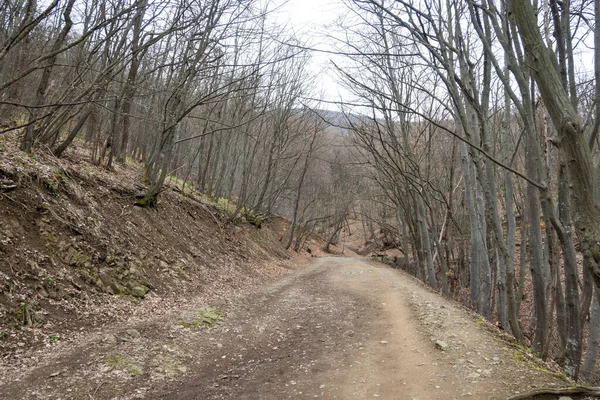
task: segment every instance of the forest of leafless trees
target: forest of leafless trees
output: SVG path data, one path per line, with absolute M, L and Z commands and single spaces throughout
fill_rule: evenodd
M 350 221 L 359 226 L 365 243 L 376 241 L 402 252 L 393 263 L 446 295 L 464 302 L 543 358 L 554 358 L 569 377 L 591 382 L 598 380 L 596 365 L 600 333 L 600 211 L 598 139 L 600 124 L 600 45 L 600 0 L 343 0 L 346 11 L 329 38 L 339 56 L 331 65 L 349 96 L 336 103 L 340 111 L 323 111 L 309 67 L 311 48 L 284 28 L 269 21 L 272 5 L 256 0 L 3 0 L 0 12 L 0 134 L 18 131 L 21 149 L 31 154 L 42 151 L 64 158 L 72 146 L 84 146 L 91 162 L 108 169 L 134 162 L 143 164 L 145 192 L 138 199 L 139 206 L 156 206 L 167 179 L 176 179 L 189 189 L 232 204 L 229 220 L 282 214 L 291 222 L 284 239 L 289 249 L 300 250 L 311 233 L 322 234 L 329 246 L 350 230 Z
M 341 51 L 353 55 L 335 68 L 354 98 L 340 102 L 348 115 L 358 107 L 371 117 L 348 121 L 353 134 L 353 154 L 363 163 L 376 196 L 358 200 L 370 204 L 371 218 L 382 220 L 395 228 L 394 240 L 400 245 L 406 258 L 396 261 L 432 287 L 467 302 L 487 319 L 496 323 L 540 356 L 556 358 L 570 378 L 594 381 L 600 323 L 597 295 L 600 282 L 600 219 L 597 194 L 600 91 L 596 85 L 599 71 L 600 1 L 555 1 L 429 0 L 413 1 L 357 0 L 345 2 L 351 12 L 340 24 L 346 35 L 336 41 Z
M 313 89 L 312 79 L 306 71 L 310 56 L 307 50 L 301 50 L 295 37 L 268 20 L 270 5 L 251 0 L 138 0 L 110 1 L 99 0 L 37 1 L 5 0 L 0 11 L 2 20 L 0 60 L 0 112 L 3 123 L 2 132 L 20 131 L 20 148 L 26 152 L 47 151 L 60 158 L 70 146 L 81 143 L 88 149 L 91 162 L 109 169 L 116 163 L 143 161 L 147 189 L 137 203 L 142 206 L 155 206 L 167 178 L 177 178 L 189 187 L 236 207 L 228 217 L 233 221 L 242 215 L 268 215 L 275 212 L 286 213 L 293 221 L 288 247 L 300 248 L 312 226 L 324 226 L 336 217 L 332 214 L 328 166 L 321 161 L 326 142 L 323 120 L 303 101 Z

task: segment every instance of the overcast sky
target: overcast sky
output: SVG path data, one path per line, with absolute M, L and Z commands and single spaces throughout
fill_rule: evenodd
M 282 21 L 289 21 L 298 32 L 306 31 L 306 33 L 310 32 L 309 29 L 316 27 L 318 28 L 322 26 L 333 22 L 342 10 L 340 1 L 334 0 L 289 0 L 282 5 L 277 14 Z
M 280 25 L 286 25 L 296 33 L 297 37 L 306 42 L 312 47 L 327 50 L 334 50 L 334 40 L 329 35 L 341 37 L 336 29 L 336 21 L 346 15 L 348 11 L 341 0 L 270 0 L 274 3 L 277 10 L 273 15 L 274 20 Z M 344 62 L 342 57 L 324 53 L 313 52 L 310 69 L 317 77 L 317 91 L 316 95 L 328 101 L 340 101 L 341 96 L 347 101 L 351 101 L 351 95 L 343 88 L 337 85 L 335 76 L 330 69 L 330 60 L 334 60 L 338 65 Z M 586 49 L 585 42 L 575 51 L 576 63 L 576 73 L 592 76 L 593 72 L 593 53 Z M 322 108 L 337 109 L 335 105 L 322 104 Z M 593 41 L 593 35 L 590 35 L 587 41 Z M 592 44 L 587 45 L 588 49 Z
M 290 0 L 286 2 L 282 0 L 278 4 L 283 4 L 274 15 L 279 24 L 284 24 L 295 31 L 298 37 L 309 42 L 311 46 L 319 49 L 332 50 L 333 41 L 325 37 L 335 31 L 335 22 L 347 11 L 340 0 Z M 310 70 L 317 75 L 317 91 L 322 93 L 324 99 L 330 101 L 339 101 L 341 96 L 348 97 L 346 92 L 336 84 L 334 75 L 329 71 L 330 61 L 333 57 L 339 63 L 342 57 L 313 51 Z M 322 108 L 337 109 L 335 105 L 327 106 L 323 103 Z

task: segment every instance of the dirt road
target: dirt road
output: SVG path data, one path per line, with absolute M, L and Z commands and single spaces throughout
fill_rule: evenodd
M 337 399 L 501 399 L 540 386 L 558 386 L 566 384 L 535 366 L 529 358 L 500 340 L 474 316 L 421 286 L 405 274 L 382 265 L 355 258 L 320 258 L 304 268 L 252 294 L 209 305 L 226 316 L 222 322 L 209 328 L 192 325 L 195 303 L 185 313 L 132 326 L 110 327 L 92 336 L 86 341 L 39 356 L 39 364 L 26 371 L 7 373 L 0 391 L 8 399 L 270 399 L 307 398 Z

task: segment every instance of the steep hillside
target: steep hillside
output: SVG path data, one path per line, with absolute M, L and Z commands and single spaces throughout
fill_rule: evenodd
M 18 353 L 21 348 L 64 339 L 74 332 L 125 319 L 130 315 L 147 312 L 156 314 L 177 306 L 190 297 L 222 297 L 280 275 L 288 269 L 283 261 L 291 257 L 279 241 L 288 224 L 278 219 L 265 222 L 260 230 L 246 223 L 228 224 L 216 205 L 197 195 L 181 195 L 173 185 L 162 192 L 157 209 L 135 207 L 135 198 L 143 187 L 140 167 L 116 166 L 116 171 L 109 171 L 95 166 L 76 150 L 60 161 L 44 154 L 30 156 L 18 150 L 13 137 L 5 135 L 0 137 L 0 350 L 4 358 Z

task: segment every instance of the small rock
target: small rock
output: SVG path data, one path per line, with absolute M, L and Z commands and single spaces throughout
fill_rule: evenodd
M 131 342 L 141 337 L 141 336 L 140 332 L 134 329 L 129 329 L 125 331 L 118 334 L 119 335 L 115 338 L 120 342 Z
M 440 350 L 444 350 L 448 348 L 448 344 L 446 342 L 439 340 L 438 339 L 435 343 L 436 347 L 440 349 Z
M 480 377 L 482 375 L 478 374 L 480 373 L 474 372 L 470 374 L 469 373 L 468 378 L 475 379 Z
M 148 291 L 149 293 L 149 288 L 143 285 L 133 285 L 131 289 L 131 295 L 138 298 L 143 298 Z
M 106 334 L 101 338 L 102 343 L 104 343 L 112 345 L 117 344 L 117 339 L 114 335 L 110 334 Z
M 384 340 L 379 342 L 382 344 L 388 344 L 389 342 Z
M 140 332 L 134 329 L 128 329 L 127 331 L 126 329 L 126 334 L 132 338 L 140 338 L 141 336 Z
M 54 372 L 49 375 L 49 377 L 56 377 L 62 372 L 58 371 L 56 372 Z

